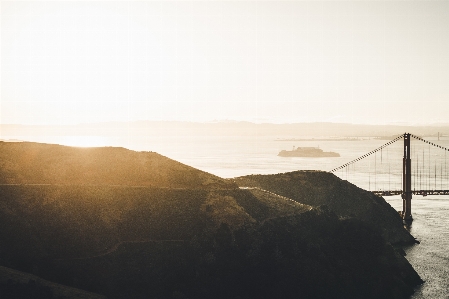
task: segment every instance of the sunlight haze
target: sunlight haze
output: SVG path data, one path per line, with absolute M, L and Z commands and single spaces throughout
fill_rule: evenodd
M 287 1 L 169 1 L 104 2 L 100 1 L 1 1 L 1 99 L 0 124 L 71 124 L 116 121 L 156 120 L 196 121 L 231 120 L 284 123 L 307 122 L 338 122 L 368 124 L 423 124 L 447 122 L 449 111 L 449 2 L 417 1 Z

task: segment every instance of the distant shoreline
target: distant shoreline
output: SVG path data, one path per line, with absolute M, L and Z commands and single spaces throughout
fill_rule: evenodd
M 357 141 L 366 140 L 366 138 L 307 138 L 303 139 L 301 138 L 287 138 L 285 139 L 276 139 L 273 141 Z

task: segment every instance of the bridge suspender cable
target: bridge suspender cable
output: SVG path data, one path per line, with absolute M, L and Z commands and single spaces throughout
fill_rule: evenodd
M 425 178 L 426 164 L 427 162 L 425 158 L 425 150 L 423 146 L 422 151 L 422 160 L 421 177 L 421 189 L 425 189 L 426 187 L 426 176 Z
M 377 190 L 377 174 L 376 176 L 377 172 L 377 152 L 375 152 L 374 157 L 375 155 L 374 162 L 374 175 L 375 173 L 374 180 L 374 190 Z
M 332 173 L 339 170 L 344 168 L 350 165 L 367 157 L 379 151 L 397 141 L 403 138 L 403 135 L 400 135 L 391 141 L 374 150 L 373 150 L 366 154 L 349 162 L 348 162 L 343 165 L 333 169 L 330 172 Z
M 431 177 L 431 162 L 430 149 L 430 145 L 429 143 L 428 156 L 429 163 L 428 168 L 429 168 L 428 173 L 428 188 L 430 191 Z
M 436 191 L 437 187 L 437 182 L 436 171 L 437 169 L 436 164 L 435 162 L 434 173 L 434 188 Z
M 416 184 L 417 186 L 416 181 L 418 180 L 419 176 L 419 161 L 418 154 L 416 154 L 416 162 L 415 173 L 413 183 L 414 181 L 414 190 L 416 190 Z

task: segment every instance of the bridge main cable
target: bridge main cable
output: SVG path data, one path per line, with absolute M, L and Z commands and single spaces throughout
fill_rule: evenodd
M 399 136 L 387 143 L 379 147 L 360 157 L 353 160 L 338 167 L 331 170 L 330 173 L 332 173 L 341 169 L 345 169 L 344 168 L 369 156 L 396 142 L 396 141 L 401 140 L 404 136 L 405 135 L 401 135 Z M 412 135 L 412 136 L 416 138 L 416 137 Z
M 417 135 L 410 134 L 410 136 L 425 143 L 432 145 L 436 147 L 444 150 L 449 151 L 449 149 L 445 147 L 438 145 L 434 143 L 421 138 L 422 137 L 415 136 Z

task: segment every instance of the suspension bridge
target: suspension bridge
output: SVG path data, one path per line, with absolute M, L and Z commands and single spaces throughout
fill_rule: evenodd
M 439 140 L 434 142 L 430 141 L 409 133 L 404 133 L 379 147 L 329 171 L 349 181 L 353 181 L 358 185 L 380 196 L 401 195 L 403 203 L 403 208 L 401 215 L 404 221 L 412 221 L 411 206 L 412 195 L 419 195 L 423 196 L 432 195 L 449 195 L 449 178 L 447 166 L 449 158 L 449 149 L 439 144 Z M 402 163 L 400 163 L 399 151 L 402 155 Z M 399 148 L 400 141 L 403 140 L 403 146 Z M 412 165 L 412 158 L 414 162 Z

